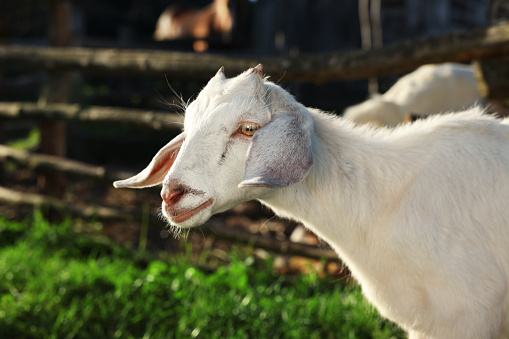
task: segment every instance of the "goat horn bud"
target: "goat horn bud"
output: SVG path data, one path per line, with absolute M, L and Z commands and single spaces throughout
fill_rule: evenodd
M 224 67 L 223 65 L 217 72 L 216 75 L 218 75 L 224 78 L 225 78 L 225 74 Z
M 263 66 L 261 63 L 259 64 L 255 67 L 253 68 L 251 72 L 254 73 L 258 74 L 261 77 L 263 77 Z

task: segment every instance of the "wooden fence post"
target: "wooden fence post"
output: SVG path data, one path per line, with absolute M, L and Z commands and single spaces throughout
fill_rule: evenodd
M 71 17 L 71 2 L 66 0 L 50 0 L 49 31 L 49 37 L 52 46 L 61 47 L 67 47 L 71 45 L 72 36 Z M 66 123 L 44 119 L 41 119 L 41 151 L 42 153 L 64 157 L 66 152 Z M 57 72 L 49 73 L 49 79 L 39 100 L 39 104 L 43 105 L 47 103 L 65 103 L 69 101 L 71 95 L 73 75 L 68 72 Z M 65 190 L 65 178 L 62 174 L 45 173 L 38 176 L 38 186 L 48 195 L 59 197 L 63 197 Z
M 0 144 L 3 144 L 5 141 L 5 137 L 3 120 L 5 119 L 1 118 L 0 119 Z M 5 175 L 4 166 L 4 162 L 0 160 L 0 185 L 3 185 L 5 181 Z M 0 84 L 1 82 L 3 77 L 3 73 L 0 69 Z
M 5 23 L 0 23 L 0 45 L 8 45 L 9 41 L 9 30 L 6 26 L 5 28 Z M 0 161 L 0 185 L 3 185 L 5 182 L 4 161 Z M 5 141 L 5 136 L 3 119 L 0 119 L 0 144 L 3 144 Z M 0 83 L 3 81 L 4 73 L 2 68 L 0 68 Z
M 491 59 L 473 61 L 473 63 L 480 91 L 483 97 L 489 100 L 495 112 L 500 116 L 504 117 L 509 116 L 509 57 L 503 57 Z M 487 13 L 489 24 L 494 24 L 500 21 L 509 19 L 509 0 L 490 0 Z
M 365 50 L 369 50 L 382 47 L 383 43 L 382 36 L 381 13 L 381 0 L 359 0 L 358 5 L 359 19 L 360 25 L 362 49 Z M 379 85 L 377 77 L 370 77 L 368 80 L 368 89 L 370 96 L 379 92 Z

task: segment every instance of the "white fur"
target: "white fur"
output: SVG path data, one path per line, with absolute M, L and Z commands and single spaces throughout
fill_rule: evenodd
M 474 73 L 473 67 L 468 65 L 449 63 L 442 64 L 431 64 L 425 65 L 399 79 L 384 95 L 376 95 L 362 103 L 347 108 L 344 113 L 344 117 L 353 121 L 358 125 L 369 123 L 375 126 L 395 126 L 403 121 L 407 115 L 414 114 L 423 116 L 466 109 L 482 99 Z
M 184 142 L 175 160 L 163 181 L 163 195 L 173 192 L 178 182 L 189 188 L 178 200 L 163 202 L 163 212 L 171 224 L 186 228 L 198 226 L 215 214 L 248 200 L 257 199 L 274 210 L 277 215 L 297 220 L 331 244 L 359 282 L 367 299 L 376 306 L 380 313 L 409 332 L 411 338 L 475 339 L 482 338 L 497 338 L 503 334 L 509 291 L 509 127 L 475 107 L 460 113 L 439 115 L 391 130 L 354 127 L 352 123 L 298 104 L 291 95 L 278 86 L 261 78 L 261 66 L 227 80 L 220 70 L 188 108 L 185 117 Z M 240 136 L 235 132 L 245 120 L 263 126 L 252 138 Z M 142 176 L 115 183 L 118 188 L 152 185 L 144 170 Z M 312 165 L 308 163 L 306 147 L 311 147 Z M 174 222 L 186 214 L 186 220 Z M 207 206 L 193 212 L 198 206 Z

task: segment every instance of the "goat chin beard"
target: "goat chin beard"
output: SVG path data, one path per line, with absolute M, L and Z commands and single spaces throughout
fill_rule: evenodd
M 164 218 L 164 219 L 167 223 L 166 225 L 166 229 L 170 235 L 171 234 L 174 238 L 175 239 L 180 239 L 183 235 L 183 237 L 186 241 L 188 237 L 192 230 L 199 228 L 200 227 L 195 226 L 191 227 L 183 227 L 173 223 Z
M 165 212 L 160 208 L 159 218 L 166 223 L 166 229 L 175 239 L 179 239 L 183 234 L 185 239 L 192 229 L 197 227 L 205 223 L 211 216 L 206 213 L 198 213 L 181 222 L 176 223 L 172 218 L 167 216 Z
M 165 228 L 168 232 L 170 234 L 176 239 L 180 239 L 183 233 L 185 233 L 185 237 L 186 239 L 189 232 L 190 228 L 185 228 L 171 222 L 164 214 L 161 209 L 158 215 L 160 219 L 166 223 Z M 184 232 L 184 230 L 189 230 L 186 232 Z
M 160 217 L 160 218 L 164 220 L 166 223 L 166 230 L 176 239 L 180 239 L 180 238 L 183 234 L 185 239 L 187 236 L 192 229 L 196 227 L 197 226 L 188 226 L 188 227 L 176 224 L 170 220 L 162 213 L 161 212 Z
M 158 210 L 158 215 L 159 219 L 166 223 L 165 228 L 168 232 L 170 234 L 176 239 L 180 239 L 182 235 L 184 228 L 173 223 L 169 220 L 163 212 L 161 206 Z

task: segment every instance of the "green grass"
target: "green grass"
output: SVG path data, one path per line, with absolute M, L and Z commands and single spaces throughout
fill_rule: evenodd
M 402 332 L 395 326 L 382 320 L 363 299 L 358 289 L 346 287 L 331 279 L 319 279 L 313 275 L 291 277 L 278 275 L 271 271 L 269 262 L 256 262 L 251 256 L 233 259 L 231 263 L 212 272 L 202 271 L 182 257 L 165 261 L 158 259 L 136 259 L 131 251 L 108 241 L 95 241 L 89 236 L 73 232 L 71 220 L 58 225 L 48 224 L 37 211 L 31 221 L 13 222 L 0 218 L 0 338 L 323 338 L 402 338 Z
M 34 148 L 38 146 L 41 138 L 40 134 L 40 130 L 38 127 L 34 127 L 28 134 L 25 138 L 22 138 L 15 140 L 7 142 L 7 146 L 20 150 L 29 150 Z

